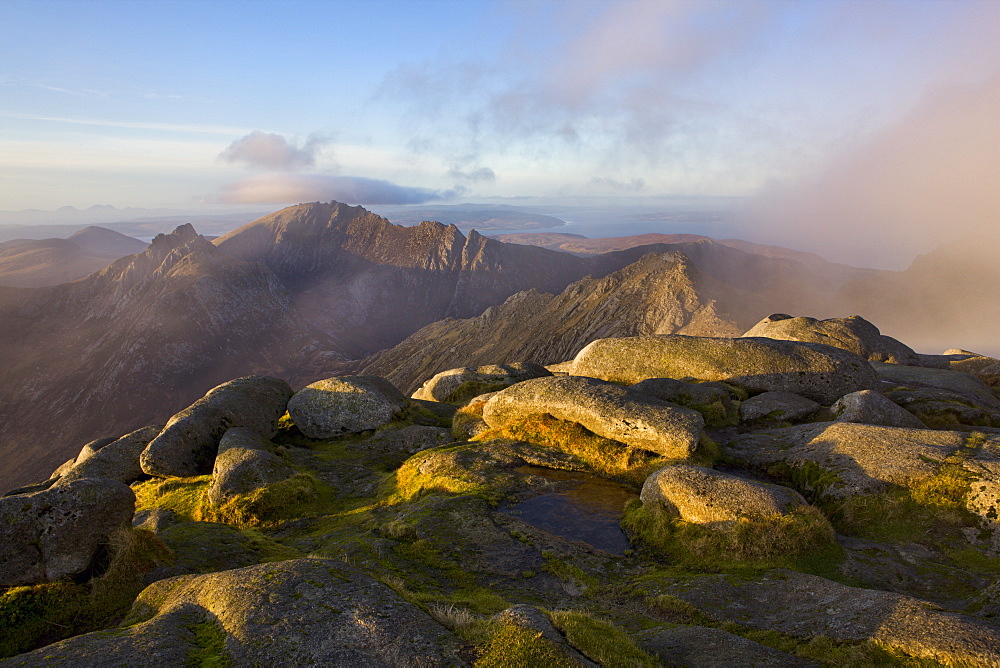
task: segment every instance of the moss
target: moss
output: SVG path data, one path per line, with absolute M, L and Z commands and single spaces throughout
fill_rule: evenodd
M 480 395 L 504 389 L 509 386 L 509 382 L 501 381 L 477 380 L 470 380 L 463 383 L 445 397 L 443 401 L 447 403 L 460 404 Z
M 648 550 L 686 568 L 707 571 L 719 571 L 785 567 L 812 572 L 828 572 L 843 556 L 834 538 L 834 533 L 829 521 L 818 509 L 808 506 L 796 509 L 785 515 L 755 520 L 741 519 L 724 529 L 710 528 L 669 516 L 662 509 L 645 507 L 638 499 L 626 504 L 622 525 L 633 540 L 640 542 Z
M 555 556 L 555 554 L 549 551 L 543 551 L 542 556 L 545 562 L 543 570 L 557 577 L 562 581 L 584 586 L 589 587 L 594 587 L 600 584 L 598 579 L 588 574 L 578 567 L 570 563 Z
M 225 648 L 227 634 L 215 620 L 208 620 L 203 622 L 193 624 L 187 627 L 193 634 L 193 646 L 188 655 L 188 665 L 203 668 L 227 668 L 231 663 Z
M 586 464 L 598 475 L 628 484 L 638 489 L 649 475 L 663 466 L 681 461 L 656 455 L 595 434 L 577 423 L 560 420 L 547 415 L 528 416 L 517 423 L 490 429 L 477 436 L 475 440 L 482 441 L 500 438 L 527 442 L 551 448 L 576 456 Z
M 488 632 L 488 638 L 477 651 L 479 655 L 473 666 L 477 668 L 536 668 L 542 666 L 556 668 L 576 668 L 577 662 L 569 657 L 561 648 L 545 638 L 540 632 L 511 624 L 495 623 Z
M 242 527 L 255 526 L 272 526 L 278 524 L 283 520 L 317 515 L 323 511 L 323 498 L 333 496 L 333 491 L 321 483 L 314 474 L 301 472 L 295 474 L 284 480 L 257 488 L 248 493 L 233 497 L 216 508 L 206 503 L 200 508 L 199 519 L 222 522 Z
M 793 487 L 810 499 L 817 499 L 823 497 L 828 490 L 843 486 L 844 482 L 837 473 L 825 468 L 813 461 L 808 461 L 800 465 L 792 465 L 785 462 L 777 462 L 768 467 L 767 472 L 770 476 Z
M 605 621 L 596 618 L 587 613 L 573 610 L 554 611 L 550 616 L 554 625 L 564 634 L 571 645 L 591 659 L 608 668 L 627 668 L 660 665 L 659 661 L 639 648 L 635 641 L 619 628 Z
M 703 416 L 706 426 L 710 428 L 719 428 L 738 425 L 740 423 L 738 410 L 732 402 L 724 402 L 721 399 L 707 404 L 699 404 L 689 403 L 684 405 L 699 412 Z
M 134 484 L 132 488 L 136 495 L 136 512 L 157 508 L 171 509 L 183 520 L 191 521 L 200 519 L 205 502 L 205 494 L 211 482 L 211 474 L 187 478 L 154 479 Z
M 107 547 L 110 557 L 105 572 L 85 584 L 60 582 L 10 588 L 0 596 L 0 658 L 11 656 L 72 636 L 106 628 L 121 620 L 144 585 L 143 576 L 158 564 L 171 559 L 170 551 L 150 532 L 128 528 L 114 532 Z

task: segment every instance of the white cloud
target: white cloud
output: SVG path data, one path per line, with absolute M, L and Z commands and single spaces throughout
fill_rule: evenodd
M 324 145 L 329 143 L 330 139 L 317 135 L 311 135 L 301 147 L 291 143 L 284 137 L 277 134 L 255 131 L 233 142 L 218 156 L 223 160 L 230 163 L 242 163 L 250 167 L 269 170 L 296 171 L 314 166 L 318 154 Z
M 295 174 L 269 174 L 249 178 L 225 186 L 220 197 L 223 202 L 235 204 L 289 204 L 313 201 L 335 200 L 353 205 L 402 204 L 416 204 L 450 197 L 453 193 L 398 185 L 388 181 L 363 177 Z

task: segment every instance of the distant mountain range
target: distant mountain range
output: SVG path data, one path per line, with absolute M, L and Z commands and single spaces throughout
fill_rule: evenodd
M 629 241 L 564 239 L 596 251 L 604 245 L 622 249 L 577 254 L 492 239 L 433 221 L 406 228 L 360 208 L 331 202 L 293 206 L 251 222 L 210 243 L 189 224 L 155 238 L 149 246 L 75 282 L 36 289 L 0 286 L 0 490 L 42 478 L 89 440 L 161 422 L 220 382 L 253 373 L 277 375 L 297 385 L 357 369 L 386 376 L 408 391 L 437 371 L 461 365 L 514 361 L 560 362 L 595 338 L 646 333 L 739 334 L 772 311 L 826 318 L 859 313 L 900 339 L 920 340 L 908 323 L 933 322 L 936 314 L 947 313 L 952 330 L 940 335 L 960 343 L 955 329 L 983 310 L 995 309 L 996 269 L 948 283 L 964 262 L 953 254 L 926 259 L 901 274 L 836 265 L 797 251 L 702 239 L 628 247 Z M 69 242 L 80 248 L 131 251 L 135 242 L 92 230 Z M 42 253 L 38 271 L 58 266 L 56 245 Z M 956 290 L 980 300 L 955 299 Z
M 0 286 L 27 287 L 44 287 L 76 280 L 102 269 L 121 257 L 141 252 L 148 246 L 145 242 L 102 227 L 90 226 L 71 234 L 68 239 L 52 238 L 38 240 L 22 239 L 0 243 Z

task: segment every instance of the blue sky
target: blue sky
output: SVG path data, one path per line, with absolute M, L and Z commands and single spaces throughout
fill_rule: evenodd
M 112 206 L 195 208 L 277 208 L 284 203 L 335 198 L 373 204 L 593 196 L 746 195 L 773 191 L 813 173 L 821 175 L 914 116 L 936 91 L 989 86 L 1000 69 L 1000 3 L 990 0 L 906 1 L 788 0 L 502 2 L 498 1 L 308 2 L 3 0 L 0 17 L 0 209 Z

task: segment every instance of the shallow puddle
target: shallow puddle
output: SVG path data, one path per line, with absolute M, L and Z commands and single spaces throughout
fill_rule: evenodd
M 502 511 L 538 528 L 566 539 L 582 541 L 594 547 L 621 556 L 631 547 L 619 525 L 625 503 L 635 494 L 618 484 L 586 473 L 563 471 L 533 466 L 518 467 L 519 472 L 542 476 L 550 479 L 578 483 L 571 488 L 562 492 L 539 495 L 514 505 Z

